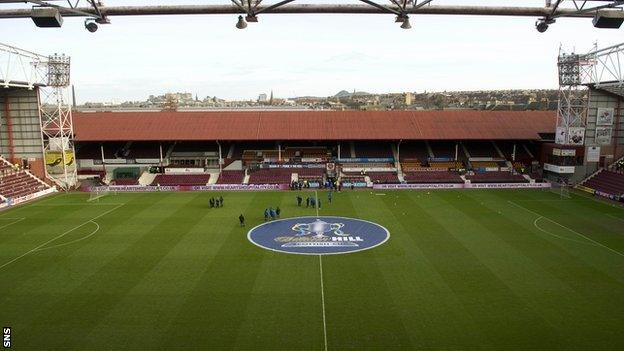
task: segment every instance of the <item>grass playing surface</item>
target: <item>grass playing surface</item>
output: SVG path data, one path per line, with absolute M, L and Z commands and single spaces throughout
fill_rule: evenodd
M 59 195 L 0 213 L 0 326 L 11 326 L 14 350 L 117 350 L 121 349 L 208 350 L 394 350 L 405 349 L 578 350 L 624 349 L 624 208 L 573 194 L 568 200 L 544 190 L 467 190 L 457 191 L 385 191 L 383 196 L 364 191 L 335 193 L 331 206 L 324 191 L 318 193 L 324 204 L 320 214 L 360 218 L 378 223 L 390 230 L 391 238 L 384 244 L 368 251 L 324 257 L 286 254 L 264 250 L 247 241 L 247 230 L 262 222 L 264 207 L 281 206 L 283 217 L 314 215 L 314 210 L 296 207 L 295 192 L 223 193 L 225 208 L 208 209 L 208 199 L 216 193 L 157 193 L 109 195 L 90 203 L 86 194 Z M 237 217 L 242 212 L 247 218 L 247 228 L 239 228 Z

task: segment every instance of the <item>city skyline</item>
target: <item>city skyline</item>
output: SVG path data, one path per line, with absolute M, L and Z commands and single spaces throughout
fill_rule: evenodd
M 11 33 L 10 44 L 43 54 L 64 53 L 72 57 L 72 83 L 76 86 L 78 103 L 89 101 L 136 100 L 169 91 L 188 91 L 201 96 L 215 96 L 230 100 L 255 100 L 260 92 L 272 90 L 280 97 L 307 96 L 327 96 L 344 89 L 355 89 L 375 93 L 415 91 L 446 91 L 557 88 L 557 56 L 560 44 L 566 49 L 587 53 L 597 41 L 600 48 L 622 42 L 621 30 L 595 29 L 589 19 L 560 19 L 545 34 L 535 31 L 535 18 L 418 15 L 411 18 L 412 30 L 399 29 L 392 16 L 374 15 L 333 16 L 311 15 L 266 15 L 243 31 L 234 27 L 236 16 L 216 15 L 212 16 L 136 17 L 113 17 L 111 25 L 102 25 L 95 34 L 85 30 L 81 19 L 67 18 L 61 29 L 44 29 L 35 27 L 31 20 L 0 20 L 0 33 Z M 543 1 L 509 1 L 509 5 L 542 6 Z M 487 5 L 487 1 L 473 0 L 470 4 Z M 149 1 L 119 1 L 116 5 Z M 445 0 L 444 4 L 466 2 Z

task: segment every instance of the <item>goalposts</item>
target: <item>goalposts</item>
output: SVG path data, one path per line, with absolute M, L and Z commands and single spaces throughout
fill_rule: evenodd
M 566 183 L 552 182 L 551 185 L 550 191 L 558 195 L 559 195 L 560 199 L 570 199 L 570 189 L 569 191 L 570 186 Z
M 99 199 L 103 197 L 111 194 L 116 195 L 116 191 L 111 191 L 108 187 L 104 189 L 100 188 L 95 188 L 97 189 L 93 190 L 90 192 L 90 196 L 87 202 L 98 201 L 99 201 Z

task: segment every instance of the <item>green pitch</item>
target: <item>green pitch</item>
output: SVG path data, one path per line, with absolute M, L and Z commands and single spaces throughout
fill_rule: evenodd
M 379 223 L 391 232 L 390 240 L 375 249 L 351 254 L 320 257 L 275 253 L 248 243 L 246 231 L 263 220 L 263 208 L 281 206 L 283 217 L 313 215 L 315 210 L 296 207 L 295 192 L 223 193 L 225 207 L 209 210 L 208 199 L 215 193 L 112 194 L 90 203 L 86 194 L 59 195 L 0 213 L 0 326 L 11 326 L 14 350 L 118 350 L 122 349 L 201 350 L 432 350 L 436 349 L 493 350 L 624 350 L 624 208 L 574 194 L 568 199 L 543 190 L 467 190 L 459 191 L 343 192 L 335 195 L 331 206 L 324 191 L 321 214 L 360 218 Z M 246 214 L 247 228 L 239 228 L 238 214 Z

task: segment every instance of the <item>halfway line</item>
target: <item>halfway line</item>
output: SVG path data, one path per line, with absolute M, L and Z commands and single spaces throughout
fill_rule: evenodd
M 327 351 L 328 349 L 327 339 L 326 320 L 325 304 L 324 291 L 323 275 L 322 260 L 322 255 L 319 255 L 320 280 L 321 289 L 322 307 L 323 326 L 324 338 L 324 350 Z

